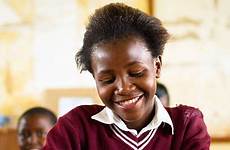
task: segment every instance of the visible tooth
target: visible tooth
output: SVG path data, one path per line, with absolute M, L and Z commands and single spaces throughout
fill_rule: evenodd
M 125 105 L 129 104 L 134 103 L 138 100 L 138 97 L 137 97 L 133 99 L 131 99 L 126 101 L 120 102 L 120 105 Z

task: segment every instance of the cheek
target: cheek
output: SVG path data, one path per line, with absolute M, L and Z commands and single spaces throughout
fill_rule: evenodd
M 109 105 L 111 99 L 113 94 L 113 91 L 111 87 L 107 86 L 102 86 L 104 87 L 98 86 L 97 87 L 98 94 L 100 98 L 105 105 Z
M 40 140 L 41 145 L 45 145 L 45 143 L 46 137 L 42 137 Z
M 25 139 L 24 138 L 20 136 L 19 138 L 18 136 L 18 143 L 21 148 L 24 144 L 25 142 Z
M 154 95 L 156 91 L 156 79 L 154 77 L 150 76 L 148 76 L 148 77 L 143 79 L 139 84 L 143 90 L 144 90 L 150 94 L 148 95 Z

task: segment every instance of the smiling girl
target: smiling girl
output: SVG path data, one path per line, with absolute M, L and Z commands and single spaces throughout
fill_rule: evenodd
M 84 36 L 84 40 L 82 48 L 76 55 L 76 62 L 82 71 L 86 70 L 90 72 L 95 80 L 98 94 L 105 106 L 93 105 L 86 105 L 77 107 L 59 119 L 55 127 L 49 132 L 47 142 L 43 150 L 85 150 L 89 149 L 94 150 L 129 150 L 133 149 L 140 150 L 148 150 L 152 149 L 159 150 L 209 150 L 210 138 L 203 120 L 202 113 L 197 109 L 183 105 L 173 108 L 164 108 L 156 95 L 156 82 L 160 75 L 162 64 L 162 57 L 164 46 L 168 39 L 169 35 L 159 20 L 140 11 L 120 3 L 107 5 L 95 11 L 94 15 L 91 17 Z

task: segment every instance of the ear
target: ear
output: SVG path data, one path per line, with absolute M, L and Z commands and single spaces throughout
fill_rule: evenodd
M 162 58 L 163 57 L 159 56 L 155 59 L 155 65 L 154 66 L 156 70 L 156 78 L 160 78 L 161 69 L 162 63 Z

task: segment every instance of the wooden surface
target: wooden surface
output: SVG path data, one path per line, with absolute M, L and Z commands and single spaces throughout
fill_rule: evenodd
M 17 133 L 16 129 L 10 129 L 4 128 L 0 128 L 0 150 L 19 150 L 18 144 L 17 141 Z

